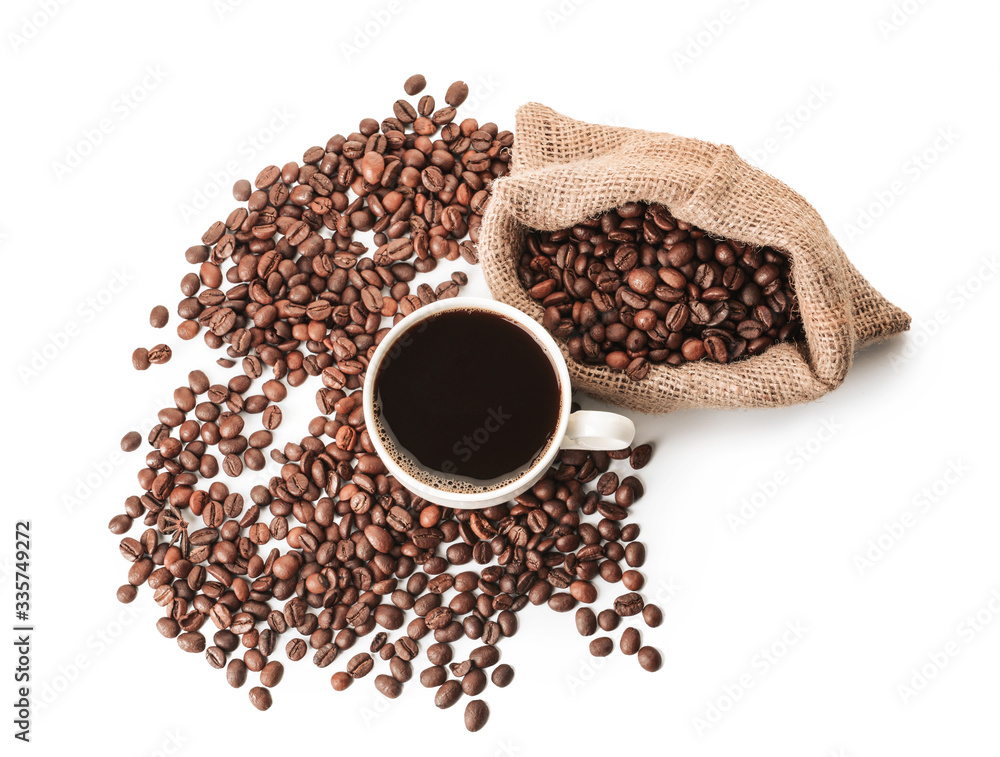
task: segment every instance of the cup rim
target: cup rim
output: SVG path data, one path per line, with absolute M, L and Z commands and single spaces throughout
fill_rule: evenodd
M 485 310 L 508 318 L 527 330 L 548 354 L 557 374 L 560 386 L 560 408 L 558 424 L 550 440 L 548 448 L 535 464 L 516 479 L 499 488 L 470 494 L 440 489 L 416 479 L 401 468 L 392 458 L 375 433 L 370 433 L 370 440 L 377 454 L 392 475 L 407 488 L 431 500 L 439 495 L 441 499 L 474 505 L 489 501 L 503 501 L 523 491 L 525 483 L 533 480 L 551 465 L 560 449 L 560 444 L 566 433 L 571 409 L 572 391 L 567 363 L 552 335 L 530 316 L 508 304 L 484 297 L 460 296 L 433 302 L 418 309 L 395 324 L 377 347 L 369 361 L 363 386 L 363 411 L 368 428 L 374 430 L 374 382 L 384 357 L 398 339 L 417 323 L 439 313 L 453 310 L 472 309 Z

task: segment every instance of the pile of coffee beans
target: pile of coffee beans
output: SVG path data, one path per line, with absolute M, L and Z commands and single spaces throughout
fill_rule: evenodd
M 675 366 L 703 359 L 724 363 L 761 353 L 774 343 L 795 340 L 801 329 L 795 296 L 789 281 L 789 261 L 783 253 L 770 247 L 758 248 L 733 240 L 714 239 L 704 231 L 674 218 L 665 206 L 632 202 L 563 231 L 531 233 L 518 265 L 519 276 L 529 295 L 545 307 L 544 324 L 552 334 L 567 341 L 567 348 L 574 359 L 623 371 L 634 381 L 646 377 L 651 362 Z
M 485 726 L 490 709 L 479 697 L 489 683 L 502 688 L 513 681 L 514 669 L 500 662 L 500 642 L 518 631 L 517 613 L 531 603 L 564 613 L 598 601 L 595 578 L 625 587 L 598 617 L 642 617 L 648 626 L 657 625 L 662 614 L 639 595 L 645 552 L 629 509 L 644 491 L 639 478 L 614 466 L 640 469 L 650 460 L 650 445 L 612 452 L 564 451 L 543 480 L 513 502 L 479 511 L 450 510 L 423 500 L 400 486 L 375 453 L 364 418 L 360 390 L 370 356 L 393 322 L 437 298 L 454 296 L 468 277 L 459 271 L 434 288 L 422 282 L 411 295 L 410 282 L 433 271 L 441 258 L 475 261 L 475 242 L 491 179 L 506 174 L 512 136 L 492 125 L 454 118 L 469 89 L 461 81 L 449 86 L 444 109 L 425 94 L 416 106 L 399 99 L 390 118 L 362 120 L 358 131 L 306 150 L 302 162 L 264 168 L 254 184 L 238 181 L 233 194 L 247 205 L 214 225 L 186 258 L 200 269 L 182 278 L 179 336 L 189 339 L 203 330 L 208 347 L 227 350 L 223 370 L 240 363 L 242 371 L 215 383 L 203 370 L 192 370 L 148 435 L 149 450 L 137 477 L 140 490 L 108 524 L 130 566 L 118 600 L 131 603 L 144 583 L 163 612 L 156 628 L 186 652 L 201 654 L 237 689 L 255 672 L 260 684 L 249 689 L 250 704 L 266 711 L 284 671 L 275 656 L 282 647 L 289 662 L 309 657 L 317 668 L 337 667 L 329 681 L 336 692 L 367 676 L 385 697 L 398 697 L 423 657 L 420 684 L 436 690 L 435 705 L 447 709 L 466 697 L 465 724 L 473 732 Z M 318 375 L 318 411 L 298 441 L 273 446 L 288 391 Z M 243 495 L 216 478 L 265 470 L 268 450 L 275 474 Z M 639 645 L 637 630 L 620 644 L 648 670 L 659 668 L 659 653 Z M 132 362 L 143 369 L 170 348 L 161 344 L 152 351 L 137 350 Z M 455 659 L 454 643 L 466 637 L 478 643 L 464 659 Z M 136 450 L 143 441 L 136 431 L 121 438 L 122 450 Z M 411 96 L 423 90 L 424 77 L 414 76 L 404 86 Z M 373 232 L 373 253 L 353 235 Z M 138 519 L 146 528 L 137 538 L 126 535 Z

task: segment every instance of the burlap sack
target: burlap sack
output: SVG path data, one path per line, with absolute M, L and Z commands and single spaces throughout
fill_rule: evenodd
M 496 180 L 478 239 L 480 259 L 492 295 L 541 321 L 544 309 L 527 295 L 515 270 L 528 229 L 560 230 L 631 201 L 662 202 L 677 219 L 689 222 L 716 236 L 779 249 L 791 257 L 791 283 L 796 291 L 805 333 L 804 344 L 776 344 L 762 354 L 722 365 L 703 360 L 678 367 L 651 365 L 647 378 L 634 383 L 624 373 L 572 360 L 563 346 L 575 387 L 601 400 L 640 412 L 661 413 L 690 407 L 753 408 L 784 406 L 813 400 L 840 386 L 850 368 L 854 350 L 908 329 L 910 316 L 890 303 L 857 272 L 815 210 L 802 197 L 776 179 L 741 160 L 730 146 L 628 128 L 595 125 L 573 120 L 539 104 L 530 103 L 518 109 L 511 176 Z

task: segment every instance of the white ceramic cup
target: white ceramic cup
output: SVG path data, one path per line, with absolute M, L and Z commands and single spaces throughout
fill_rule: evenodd
M 536 463 L 517 478 L 499 488 L 470 493 L 442 490 L 412 476 L 400 467 L 382 444 L 378 434 L 371 433 L 371 442 L 391 474 L 406 488 L 434 503 L 454 508 L 475 509 L 487 507 L 508 501 L 530 488 L 544 476 L 561 449 L 584 449 L 607 450 L 621 449 L 631 444 L 634 436 L 634 423 L 628 418 L 614 413 L 598 411 L 579 411 L 571 413 L 571 382 L 565 360 L 552 336 L 537 322 L 517 309 L 503 303 L 483 298 L 459 297 L 438 301 L 417 310 L 400 321 L 381 342 L 370 359 L 363 388 L 365 421 L 370 430 L 378 426 L 375 409 L 375 383 L 383 361 L 401 337 L 422 321 L 444 311 L 475 310 L 496 314 L 517 324 L 532 336 L 548 357 L 558 380 L 561 399 L 558 423 L 548 446 Z

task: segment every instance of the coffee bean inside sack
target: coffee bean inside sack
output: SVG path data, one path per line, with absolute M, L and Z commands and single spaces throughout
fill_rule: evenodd
M 710 237 L 706 232 L 674 218 L 665 206 L 633 202 L 562 231 L 529 233 L 517 271 L 530 296 L 544 306 L 544 324 L 549 331 L 566 342 L 571 358 L 586 363 L 601 363 L 638 381 L 646 376 L 650 362 L 678 366 L 697 359 L 725 363 L 761 353 L 775 343 L 795 340 L 802 332 L 795 296 L 790 283 L 788 258 L 778 250 Z
M 513 661 L 501 661 L 503 642 L 520 628 L 518 616 L 529 604 L 565 613 L 584 605 L 629 621 L 660 612 L 622 584 L 624 569 L 639 567 L 645 556 L 631 512 L 644 493 L 635 471 L 650 462 L 651 445 L 615 451 L 563 451 L 541 481 L 513 501 L 482 510 L 455 510 L 430 503 L 401 487 L 375 453 L 363 413 L 361 389 L 370 356 L 396 321 L 429 303 L 456 295 L 469 278 L 461 271 L 433 279 L 439 260 L 476 262 L 476 238 L 492 180 L 507 173 L 513 136 L 494 124 L 456 116 L 469 88 L 456 81 L 439 107 L 419 74 L 406 80 L 405 94 L 381 121 L 366 117 L 355 130 L 306 149 L 301 160 L 267 167 L 232 188 L 239 205 L 184 255 L 196 269 L 181 278 L 178 335 L 225 353 L 212 375 L 196 366 L 144 439 L 132 431 L 121 439 L 122 450 L 145 449 L 136 492 L 108 523 L 130 568 L 117 598 L 130 603 L 144 584 L 161 611 L 155 628 L 183 652 L 200 655 L 260 711 L 271 707 L 288 661 L 320 668 L 336 693 L 365 680 L 385 697 L 395 698 L 416 685 L 434 687 L 436 706 L 447 708 L 462 700 L 466 728 L 476 732 L 487 724 L 491 710 L 479 696 L 488 686 L 505 687 L 514 679 Z M 319 412 L 303 430 L 290 433 L 280 408 L 307 382 Z M 166 344 L 132 356 L 140 370 L 172 354 Z M 150 324 L 159 327 L 168 321 L 158 309 Z M 250 473 L 267 483 L 238 485 Z

